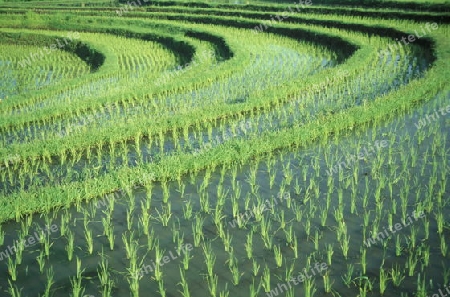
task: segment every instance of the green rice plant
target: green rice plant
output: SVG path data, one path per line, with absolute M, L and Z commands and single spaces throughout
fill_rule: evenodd
M 385 291 L 387 287 L 388 282 L 390 278 L 389 279 L 389 274 L 382 268 L 384 267 L 380 267 L 379 278 L 379 284 L 380 294 L 383 295 L 384 295 Z
M 262 280 L 262 285 L 266 293 L 271 291 L 270 280 L 270 271 L 267 265 L 268 264 L 266 264 L 263 271 Z
M 403 274 L 403 272 L 397 264 L 396 266 L 391 268 L 391 272 L 390 274 L 392 282 L 395 287 L 399 287 L 402 282 L 405 278 L 405 277 Z
M 54 274 L 53 269 L 51 266 L 47 271 L 47 280 L 43 297 L 48 297 L 50 296 L 50 292 L 51 288 L 54 284 Z
M 293 206 L 293 210 L 295 215 L 295 219 L 297 222 L 301 222 L 303 215 L 303 211 L 300 206 L 296 203 L 294 203 Z
M 417 229 L 413 226 L 411 226 L 410 231 L 410 235 L 409 237 L 412 248 L 415 248 L 416 246 L 417 233 Z
M 89 230 L 85 229 L 84 233 L 85 235 L 86 243 L 89 254 L 92 255 L 94 247 L 93 240 L 92 230 Z
M 265 219 L 264 216 L 262 220 L 261 219 L 261 224 L 260 226 L 262 238 L 265 245 L 265 248 L 269 250 L 272 248 L 272 242 L 273 238 L 271 234 L 270 235 L 271 226 L 271 222 L 269 219 Z
M 435 218 L 437 223 L 438 231 L 439 235 L 441 235 L 443 231 L 445 219 L 444 218 L 442 211 L 441 210 L 436 213 L 435 214 Z
M 218 277 L 215 273 L 213 276 L 207 275 L 207 278 L 208 288 L 211 295 L 213 297 L 217 296 Z
M 194 239 L 194 246 L 197 247 L 199 246 L 201 241 L 204 237 L 203 232 L 203 227 L 204 221 L 205 219 L 200 216 L 196 216 L 195 218 L 195 222 L 192 223 L 192 228 Z
M 367 227 L 369 225 L 370 217 L 370 212 L 372 211 L 368 210 L 370 211 L 366 211 L 364 212 L 363 221 L 364 226 L 363 224 L 363 226 Z
M 9 287 L 8 288 L 8 293 L 9 293 L 11 297 L 21 297 L 22 292 L 23 288 L 22 288 L 19 290 L 15 284 L 14 286 L 8 278 L 8 283 Z
M 18 243 L 14 243 L 14 245 L 16 252 L 15 256 L 17 264 L 18 265 L 20 265 L 22 262 L 23 256 L 23 252 L 25 248 L 24 244 L 21 242 L 24 242 L 26 240 L 25 235 L 21 234 L 23 232 L 19 232 L 19 236 Z
M 43 270 L 45 266 L 44 252 L 45 251 L 41 250 L 39 256 L 37 257 L 36 258 L 37 261 L 39 266 L 40 273 L 43 273 Z
M 319 250 L 319 242 L 322 236 L 319 236 L 319 232 L 317 229 L 315 232 L 315 236 L 313 240 L 316 252 L 317 251 Z
M 171 208 L 171 203 L 167 203 L 167 205 L 164 205 L 161 212 L 160 213 L 158 209 L 156 209 L 157 215 L 155 218 L 157 220 L 165 227 L 167 227 L 169 222 L 172 215 Z
M 421 250 L 423 262 L 423 265 L 428 268 L 430 256 L 430 246 L 422 246 Z
M 396 245 L 395 243 L 396 251 L 396 255 L 397 257 L 401 256 L 402 252 L 402 248 L 400 238 L 400 237 L 397 233 L 396 240 Z
M 286 238 L 286 240 L 287 244 L 291 245 L 293 240 L 293 226 L 292 224 L 290 225 L 288 230 L 285 229 L 284 231 Z
M 270 171 L 269 174 L 269 189 L 272 189 L 273 187 L 277 172 L 275 171 Z
M 159 241 L 160 240 L 158 240 L 155 246 L 155 263 L 161 263 L 161 261 L 163 258 L 165 251 L 166 250 L 160 250 Z M 163 273 L 160 265 L 156 265 L 155 268 L 154 275 L 154 279 L 157 281 L 161 281 L 163 276 Z
M 260 291 L 261 287 L 261 281 L 258 286 L 259 287 L 255 287 L 255 280 L 253 277 L 252 282 L 249 286 L 250 294 L 249 296 L 252 297 L 257 297 Z
M 151 216 L 150 216 L 147 208 L 145 207 L 144 202 L 141 202 L 142 213 L 139 219 L 140 225 L 141 225 L 143 229 L 143 233 L 146 235 L 148 235 L 148 231 L 150 224 L 150 220 Z
M 161 297 L 165 297 L 166 295 L 166 288 L 164 286 L 164 281 L 165 280 L 161 279 L 159 280 L 158 281 L 158 289 L 159 287 L 158 292 L 160 293 Z
M 228 229 L 227 232 L 226 232 L 224 237 L 221 239 L 223 239 L 224 247 L 226 252 L 230 251 L 231 247 L 232 249 L 231 245 L 232 239 L 233 238 L 230 234 Z
M 363 247 L 360 248 L 361 256 L 361 262 L 362 270 L 363 274 L 366 274 L 366 270 L 367 266 L 366 257 L 367 250 Z
M 291 247 L 293 249 L 294 253 L 294 258 L 297 259 L 298 257 L 298 243 L 296 234 L 294 232 L 294 238 L 293 243 Z
M 61 214 L 60 231 L 61 236 L 64 236 L 68 227 L 66 226 L 69 224 L 70 216 L 69 218 L 69 214 L 67 211 Z
M 73 233 L 70 229 L 68 230 L 67 231 L 67 244 L 65 248 L 65 249 L 67 252 L 68 260 L 71 261 L 73 257 L 74 247 L 74 237 Z
M 347 269 L 346 273 L 342 276 L 341 277 L 345 285 L 349 288 L 352 281 L 353 276 L 354 266 L 353 264 L 347 264 Z
M 251 213 L 256 222 L 261 222 L 264 218 L 264 206 L 265 206 L 262 201 L 259 201 L 258 205 L 253 205 L 252 210 L 251 208 Z
M 208 244 L 204 243 L 202 244 L 202 248 L 204 255 L 205 259 L 205 263 L 207 267 L 208 275 L 211 277 L 213 275 L 213 271 L 215 263 L 216 257 L 213 251 L 212 250 L 211 245 L 209 242 Z
M 327 246 L 326 244 L 327 260 L 328 266 L 331 266 L 332 261 L 332 257 L 334 253 L 334 249 L 332 244 L 328 244 Z
M 189 264 L 190 260 L 194 257 L 192 256 L 190 256 L 190 252 L 189 250 L 185 250 L 182 261 L 184 270 L 188 270 L 189 268 Z
M 344 258 L 347 259 L 348 255 L 348 253 L 350 245 L 350 236 L 346 234 L 345 233 L 342 237 L 342 241 L 341 239 L 340 243 Z
M 44 246 L 45 256 L 46 254 L 47 259 L 49 259 L 50 251 L 50 249 L 53 245 L 53 241 L 51 244 L 50 241 L 50 234 L 46 233 L 48 234 L 46 234 L 42 236 L 41 237 L 42 242 Z
M 189 200 L 184 204 L 183 209 L 183 213 L 184 217 L 186 220 L 190 220 L 192 216 L 193 212 L 193 210 L 192 205 L 190 200 Z
M 247 240 L 245 245 L 245 249 L 247 254 L 247 257 L 249 260 L 253 258 L 253 230 L 251 230 L 247 235 Z
M 111 292 L 114 282 L 110 279 L 109 266 L 108 261 L 105 256 L 102 249 L 102 251 L 100 254 L 101 259 L 100 266 L 97 270 L 97 274 L 102 288 L 102 297 L 106 297 L 107 295 L 106 294 Z
M 17 279 L 17 263 L 16 261 L 11 258 L 13 257 L 8 257 L 8 264 L 7 262 L 8 273 L 10 276 L 12 281 L 16 281 Z
M 425 275 L 421 281 L 421 276 L 419 272 L 417 279 L 417 283 L 416 296 L 419 297 L 425 297 L 427 296 L 427 292 L 425 278 Z
M 285 259 L 286 266 L 284 280 L 285 282 L 289 282 L 292 278 L 293 272 L 294 272 L 295 264 L 295 260 L 291 262 L 291 264 L 288 268 L 287 262 Z
M 204 213 L 209 214 L 210 212 L 210 208 L 209 195 L 210 194 L 204 192 L 200 193 L 200 201 L 201 209 Z
M 324 285 L 324 289 L 326 293 L 330 293 L 332 289 L 332 286 L 334 282 L 335 281 L 331 282 L 329 275 L 329 271 L 327 270 L 325 274 L 323 276 Z
M 448 249 L 448 248 L 447 244 L 445 240 L 445 236 L 442 234 L 438 235 L 440 236 L 440 245 L 441 255 L 442 253 L 443 257 L 447 257 Z
M 82 272 L 83 274 L 84 270 L 85 269 L 81 270 L 81 261 L 78 257 L 77 259 L 77 275 L 73 277 L 70 278 L 70 282 L 72 286 L 72 292 L 71 297 L 80 297 L 84 295 L 85 289 L 86 288 L 82 287 L 82 278 L 83 280 Z
M 279 229 L 280 229 L 284 230 L 286 226 L 286 224 L 284 210 L 281 210 L 279 215 L 277 215 L 277 219 L 280 223 L 280 225 Z
M 309 215 L 305 221 L 304 226 L 307 237 L 308 239 L 310 235 L 311 225 L 310 216 Z
M 127 209 L 126 213 L 127 229 L 129 231 L 131 231 L 133 228 L 133 222 L 134 210 L 130 208 L 131 209 Z
M 254 276 L 256 277 L 258 274 L 260 269 L 260 265 L 258 263 L 254 258 L 252 261 L 252 271 Z
M 274 251 L 275 261 L 278 268 L 282 266 L 283 257 L 282 254 L 281 250 L 279 246 L 275 245 L 273 248 Z
M 216 205 L 213 218 L 214 222 L 216 226 L 222 225 L 222 218 L 223 220 L 226 216 L 223 213 L 223 206 L 216 204 Z M 240 218 L 240 217 L 241 216 L 237 217 Z M 239 221 L 238 224 L 239 226 Z
M 229 266 L 229 268 L 232 274 L 232 281 L 235 286 L 239 285 L 240 279 L 244 273 L 242 272 L 241 274 L 239 271 L 238 262 L 236 258 L 233 262 L 233 265 Z
M 131 232 L 130 232 L 128 238 L 125 232 L 122 235 L 122 241 L 124 245 L 127 259 L 132 259 L 133 257 L 133 255 L 135 255 L 139 247 L 138 243 L 137 242 L 134 237 L 134 231 L 133 231 Z
M 2 230 L 2 227 L 0 223 L 0 245 L 1 247 L 4 243 L 5 231 Z
M 178 291 L 182 294 L 183 297 L 190 297 L 188 282 L 186 280 L 185 274 L 181 267 L 180 267 L 179 271 L 180 269 L 181 282 L 177 284 L 181 285 L 183 290 L 182 291 Z
M 326 226 L 326 224 L 328 213 L 328 209 L 326 208 L 321 208 L 321 226 L 324 227 Z
M 317 289 L 315 283 L 315 279 L 313 278 L 307 278 L 304 282 L 304 296 L 307 297 L 313 297 L 317 291 Z
M 161 183 L 161 186 L 163 190 L 163 202 L 166 203 L 167 203 L 170 195 L 167 181 L 165 180 L 164 179 Z
M 408 276 L 410 276 L 410 277 L 414 275 L 415 268 L 418 262 L 418 258 L 416 253 L 413 253 L 415 252 L 411 250 L 407 258 L 407 262 L 406 265 L 408 269 Z

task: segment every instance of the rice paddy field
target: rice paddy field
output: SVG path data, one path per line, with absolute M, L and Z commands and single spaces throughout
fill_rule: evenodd
M 0 2 L 0 296 L 65 297 L 179 296 L 184 297 L 329 296 L 450 297 L 450 3 L 446 1 L 301 1 L 297 3 L 232 1 L 185 2 L 181 1 L 60 1 Z

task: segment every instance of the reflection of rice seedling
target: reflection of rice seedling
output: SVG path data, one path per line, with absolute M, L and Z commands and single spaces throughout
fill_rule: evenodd
M 11 281 L 9 279 L 8 281 L 9 286 L 8 288 L 8 292 L 11 296 L 12 297 L 21 297 L 21 293 L 23 289 L 22 287 L 20 290 L 19 290 L 16 285 L 12 285 Z

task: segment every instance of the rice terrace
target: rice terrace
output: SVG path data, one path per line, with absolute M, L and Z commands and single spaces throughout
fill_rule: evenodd
M 446 0 L 176 0 L 0 0 L 0 297 L 121 297 L 125 296 L 200 297 L 345 297 L 450 297 L 450 1 Z

